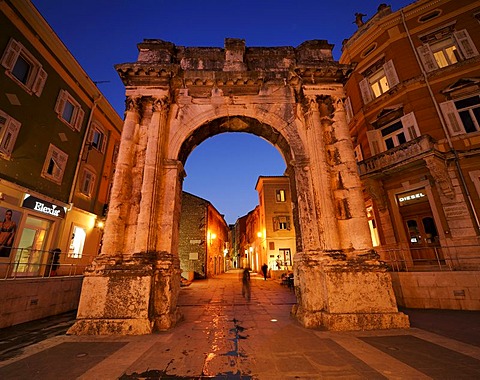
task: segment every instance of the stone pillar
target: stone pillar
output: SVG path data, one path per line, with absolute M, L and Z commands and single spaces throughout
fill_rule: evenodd
M 327 146 L 327 153 L 332 172 L 332 189 L 334 194 L 336 215 L 338 222 L 342 249 L 353 250 L 357 253 L 368 251 L 372 249 L 372 243 L 366 213 L 361 181 L 358 174 L 354 153 L 342 100 L 338 97 L 331 96 L 322 98 L 322 107 L 325 112 L 321 117 L 324 124 L 324 133 Z
M 136 132 L 141 116 L 141 101 L 140 97 L 128 97 L 126 101 L 126 112 L 117 161 L 106 223 L 105 225 L 101 256 L 111 256 L 120 254 L 123 250 L 124 238 L 125 230 L 131 202 L 132 192 L 132 170 L 134 161 Z
M 335 215 L 331 189 L 331 182 L 330 171 L 326 159 L 325 144 L 323 138 L 319 107 L 314 97 L 307 97 L 307 101 L 304 105 L 305 111 L 306 134 L 307 138 L 310 158 L 310 164 L 309 168 L 311 173 L 312 186 L 311 199 L 306 200 L 313 204 L 317 214 L 317 218 L 314 222 L 318 227 L 320 235 L 320 249 L 332 250 L 333 249 L 339 249 L 340 245 L 337 222 Z M 308 252 L 304 248 L 304 253 Z
M 141 197 L 134 244 L 134 252 L 145 252 L 155 250 L 155 245 L 154 243 L 156 234 L 155 209 L 157 201 L 156 197 L 158 184 L 162 182 L 162 172 L 159 164 L 162 160 L 164 156 L 164 143 L 168 134 L 167 127 L 167 121 L 169 106 L 169 101 L 167 96 L 160 98 L 152 98 L 152 109 L 153 113 L 146 132 L 147 143 L 143 168 L 143 178 L 141 190 Z

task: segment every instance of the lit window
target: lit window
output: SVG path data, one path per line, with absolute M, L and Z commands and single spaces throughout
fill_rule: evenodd
M 276 190 L 276 201 L 279 202 L 285 202 L 286 200 L 285 190 L 281 189 L 282 190 Z
M 471 133 L 480 131 L 480 95 L 474 95 L 466 98 L 448 101 L 440 104 L 441 109 L 445 117 L 446 122 L 452 135 L 456 135 L 464 133 Z
M 83 250 L 86 237 L 87 233 L 86 234 L 86 229 L 78 226 L 73 226 L 71 235 L 71 239 L 68 253 L 68 257 L 73 258 L 81 258 L 83 254 Z
M 386 150 L 393 148 L 416 138 L 420 136 L 420 132 L 413 112 L 410 113 L 379 128 L 371 131 L 367 131 L 367 135 L 369 143 L 372 156 L 378 154 Z
M 68 159 L 68 155 L 56 147 L 52 144 L 50 144 L 49 148 L 43 168 L 41 176 L 58 184 L 61 184 L 63 177 L 66 165 Z
M 392 60 L 390 60 L 383 64 L 380 62 L 374 65 L 363 73 L 364 78 L 359 84 L 361 93 L 364 103 L 366 104 L 386 93 L 392 88 L 396 86 L 399 82 L 399 80 Z
M 84 116 L 84 112 L 81 107 L 79 103 L 65 90 L 60 90 L 55 107 L 55 111 L 60 119 L 61 120 L 73 129 L 80 131 Z
M 92 195 L 95 183 L 96 176 L 93 172 L 87 169 L 84 169 L 82 179 L 80 190 L 81 193 L 89 197 Z
M 21 123 L 14 119 L 4 112 L 0 110 L 0 155 L 8 158 L 11 154 L 21 125 Z
M 22 44 L 12 38 L 9 42 L 3 54 L 1 61 L 2 66 L 6 68 L 6 75 L 8 76 L 16 82 L 29 93 L 40 96 L 44 88 L 47 77 L 47 73 L 43 70 L 42 66 Z
M 441 29 L 420 37 L 423 44 L 417 48 L 420 58 L 425 69 L 425 71 L 429 72 L 458 63 L 460 61 L 471 58 L 478 55 L 478 52 L 466 29 L 454 32 L 452 24 Z

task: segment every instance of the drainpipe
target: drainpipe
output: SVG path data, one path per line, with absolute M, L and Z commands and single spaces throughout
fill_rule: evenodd
M 432 101 L 434 105 L 448 143 L 449 149 L 453 152 L 455 165 L 459 176 L 462 189 L 468 200 L 467 204 L 469 209 L 475 220 L 475 227 L 478 235 L 480 228 L 480 222 L 473 203 L 460 166 L 458 153 L 454 147 L 451 138 L 448 128 L 445 122 L 443 114 L 441 111 L 430 85 L 427 74 L 424 69 L 417 51 L 415 47 L 410 33 L 405 20 L 405 15 L 403 9 L 399 11 L 401 12 L 402 22 L 409 40 L 409 42 L 421 71 Z
M 73 198 L 75 193 L 76 185 L 78 180 L 79 172 L 82 160 L 83 154 L 85 150 L 86 144 L 90 130 L 94 112 L 96 108 L 98 103 L 102 98 L 102 94 L 99 94 L 94 100 L 91 108 L 85 134 L 82 143 L 81 150 L 78 157 L 77 163 L 70 193 L 68 202 L 73 208 Z

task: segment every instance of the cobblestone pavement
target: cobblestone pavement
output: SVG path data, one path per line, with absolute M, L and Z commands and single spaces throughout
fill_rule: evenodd
M 229 272 L 213 279 L 198 281 L 181 289 L 179 305 L 185 319 L 171 331 L 143 336 L 53 336 L 15 351 L 10 350 L 8 357 L 0 357 L 0 380 L 21 379 L 124 379 L 257 379 L 261 380 L 296 379 L 465 379 L 480 378 L 480 312 L 464 312 L 406 311 L 412 318 L 412 326 L 419 324 L 422 328 L 352 332 L 332 332 L 302 328 L 289 314 L 296 300 L 292 291 L 273 280 L 264 281 L 261 276 L 252 275 L 252 297 L 249 303 L 241 295 L 240 272 Z M 5 333 L 12 330 L 0 330 L 3 342 Z

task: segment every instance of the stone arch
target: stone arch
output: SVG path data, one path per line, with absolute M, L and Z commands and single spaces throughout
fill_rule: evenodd
M 296 48 L 246 48 L 244 40 L 226 39 L 225 48 L 184 48 L 159 40 L 146 40 L 140 44 L 138 62 L 115 66 L 126 87 L 126 113 L 101 253 L 86 271 L 76 324 L 68 331 L 73 334 L 145 334 L 174 327 L 180 316 L 177 307 L 180 279 L 178 252 L 178 231 L 184 163 L 193 148 L 207 138 L 222 132 L 242 131 L 260 135 L 279 149 L 284 157 L 293 192 L 298 248 L 294 260 L 295 288 L 298 302 L 292 312 L 304 326 L 341 330 L 408 327 L 408 318 L 397 310 L 390 277 L 371 245 L 362 192 L 342 100 L 344 96 L 342 82 L 351 68 L 334 62 L 331 53 L 332 46 L 322 40 L 307 41 Z

